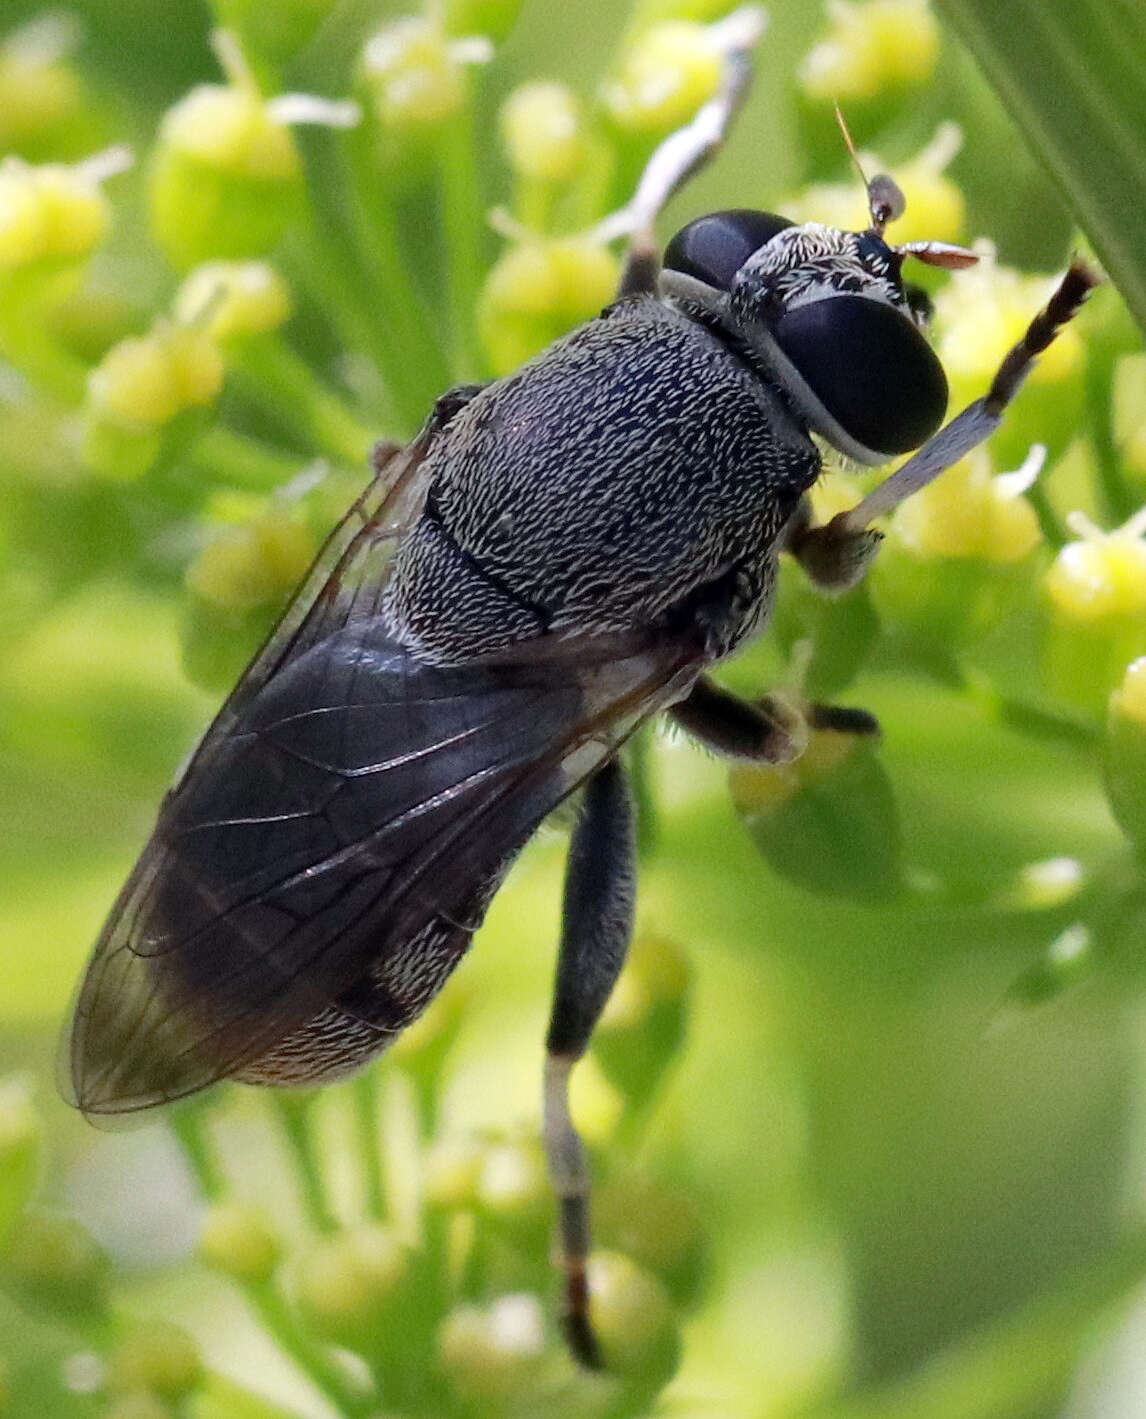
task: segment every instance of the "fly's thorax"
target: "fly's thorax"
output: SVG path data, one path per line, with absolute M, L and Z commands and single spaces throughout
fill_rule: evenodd
M 407 613 L 419 620 L 423 634 L 454 637 L 453 626 L 471 622 L 474 607 L 456 598 L 477 577 L 485 583 L 477 600 L 486 607 L 509 597 L 516 609 L 504 626 L 611 631 L 647 624 L 734 566 L 761 560 L 820 467 L 817 451 L 776 392 L 720 339 L 661 300 L 649 297 L 623 301 L 476 397 L 452 420 L 435 452 L 426 515 L 400 554 L 398 572 Z

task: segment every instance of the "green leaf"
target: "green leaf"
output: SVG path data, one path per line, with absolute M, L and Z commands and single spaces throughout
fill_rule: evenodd
M 939 0 L 938 8 L 967 45 L 1030 144 L 1061 185 L 1078 220 L 1141 326 L 1146 327 L 1146 140 L 1146 8 L 1137 0 Z

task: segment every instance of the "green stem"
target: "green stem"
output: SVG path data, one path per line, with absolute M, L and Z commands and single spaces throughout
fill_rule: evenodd
M 371 1412 L 377 1406 L 374 1397 L 355 1390 L 322 1347 L 314 1342 L 298 1325 L 272 1282 L 249 1284 L 244 1290 L 268 1333 L 339 1412 L 351 1419 Z
M 1025 494 L 1036 515 L 1044 539 L 1052 548 L 1059 549 L 1064 546 L 1069 539 L 1066 529 L 1054 509 L 1041 482 L 1036 482 Z
M 384 352 L 379 365 L 393 379 L 412 402 L 411 410 L 416 424 L 425 416 L 429 402 L 450 383 L 450 372 L 439 333 L 440 323 L 415 282 L 398 237 L 393 203 L 376 167 L 371 130 L 352 137 L 348 184 L 354 237 L 364 253 L 371 282 L 372 314 Z
M 1120 525 L 1133 514 L 1137 506 L 1137 499 L 1124 481 L 1120 456 L 1114 442 L 1112 422 L 1113 359 L 1089 359 L 1086 366 L 1086 395 L 1088 419 L 1097 472 L 1098 490 L 1112 525 Z
M 380 1109 L 377 1069 L 372 1067 L 364 1071 L 352 1083 L 352 1093 L 359 1152 L 366 1189 L 367 1210 L 372 1218 L 381 1218 L 386 1214 L 385 1194 L 378 1135 L 378 1121 Z
M 454 381 L 463 382 L 473 379 L 479 366 L 475 343 L 475 313 L 482 275 L 482 245 L 486 231 L 485 216 L 476 168 L 472 113 L 468 104 L 444 126 L 439 156 L 439 171 L 446 270 L 447 322 L 451 337 Z
M 367 350 L 379 369 L 405 431 L 411 432 L 424 416 L 431 401 L 448 382 L 448 371 L 430 319 L 397 241 L 392 210 L 373 166 L 369 134 L 354 134 L 343 148 L 329 135 L 312 128 L 303 143 L 315 239 L 312 260 L 334 298 L 333 314 L 344 327 L 344 336 L 357 327 L 363 338 L 347 342 Z
M 276 334 L 247 342 L 236 354 L 232 377 L 243 394 L 260 405 L 319 451 L 336 461 L 355 466 L 363 463 L 376 437 L 322 380 L 302 357 Z
M 1001 694 L 985 676 L 964 672 L 959 677 L 958 686 L 977 704 L 987 717 L 1037 738 L 1082 749 L 1094 749 L 1101 737 L 1101 730 L 1069 716 Z
M 201 1104 L 194 1104 L 174 1109 L 169 1117 L 170 1125 L 177 1141 L 205 1199 L 212 1203 L 219 1201 L 226 1192 L 227 1184 L 208 1130 L 205 1111 Z
M 1016 1414 L 1034 1412 L 1059 1401 L 1063 1386 L 1068 1383 L 1085 1329 L 1100 1320 L 1107 1320 L 1146 1275 L 1146 1233 L 1139 1232 L 1097 1261 L 1072 1273 L 1059 1285 L 939 1356 L 915 1373 L 871 1393 L 809 1411 L 805 1419 L 1007 1419 Z
M 212 483 L 219 483 L 254 492 L 271 492 L 287 483 L 300 471 L 303 461 L 299 456 L 287 454 L 250 436 L 240 434 L 221 425 L 215 424 L 204 430 L 201 436 L 186 452 L 186 462 L 200 475 Z
M 69 404 L 80 404 L 84 399 L 89 371 L 88 366 L 60 346 L 46 330 L 42 312 L 23 308 L 19 303 L 0 296 L 0 356 L 39 388 Z
M 311 1224 L 320 1232 L 329 1233 L 337 1229 L 337 1221 L 330 1210 L 321 1169 L 310 1124 L 308 1103 L 290 1097 L 284 1093 L 277 1091 L 271 1095 L 273 1109 L 278 1118 L 295 1166 L 302 1198 Z

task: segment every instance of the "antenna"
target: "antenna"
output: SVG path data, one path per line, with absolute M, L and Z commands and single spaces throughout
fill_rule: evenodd
M 905 200 L 902 191 L 892 178 L 885 174 L 878 174 L 869 181 L 865 173 L 849 129 L 838 103 L 833 101 L 835 116 L 849 154 L 865 188 L 871 220 L 870 232 L 881 238 L 887 224 L 901 216 L 905 209 Z

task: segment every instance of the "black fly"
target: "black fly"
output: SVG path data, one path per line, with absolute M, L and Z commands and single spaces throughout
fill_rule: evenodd
M 869 183 L 871 226 L 859 234 L 743 210 L 702 216 L 672 238 L 661 270 L 650 230 L 662 203 L 718 144 L 747 82 L 747 32 L 721 93 L 657 150 L 625 215 L 631 245 L 617 302 L 507 379 L 446 393 L 408 447 L 379 449 L 374 480 L 333 534 L 278 627 L 229 698 L 163 805 L 152 836 L 113 909 L 81 986 L 70 1038 L 70 1096 L 90 1116 L 146 1109 L 228 1078 L 266 1084 L 313 1084 L 357 1069 L 421 1012 L 460 958 L 514 855 L 559 802 L 585 788 L 570 855 L 544 1096 L 545 1143 L 561 1209 L 567 1335 L 585 1363 L 598 1363 L 583 1269 L 589 1245 L 587 1172 L 567 1104 L 567 1083 L 626 956 L 634 903 L 634 812 L 618 752 L 637 726 L 663 710 L 714 751 L 777 762 L 799 754 L 807 725 L 777 698 L 743 703 L 705 675 L 767 621 L 780 550 L 794 554 L 821 585 L 843 588 L 858 580 L 880 540 L 869 524 L 990 435 L 1033 360 L 1080 304 L 1094 278 L 1077 263 L 1001 367 L 988 393 L 941 430 L 947 381 L 916 320 L 917 302 L 899 274 L 907 256 L 950 267 L 975 258 L 941 243 L 887 244 L 884 228 L 903 207 L 890 178 Z M 814 434 L 864 465 L 923 448 L 857 508 L 813 527 L 805 495 L 822 468 Z

